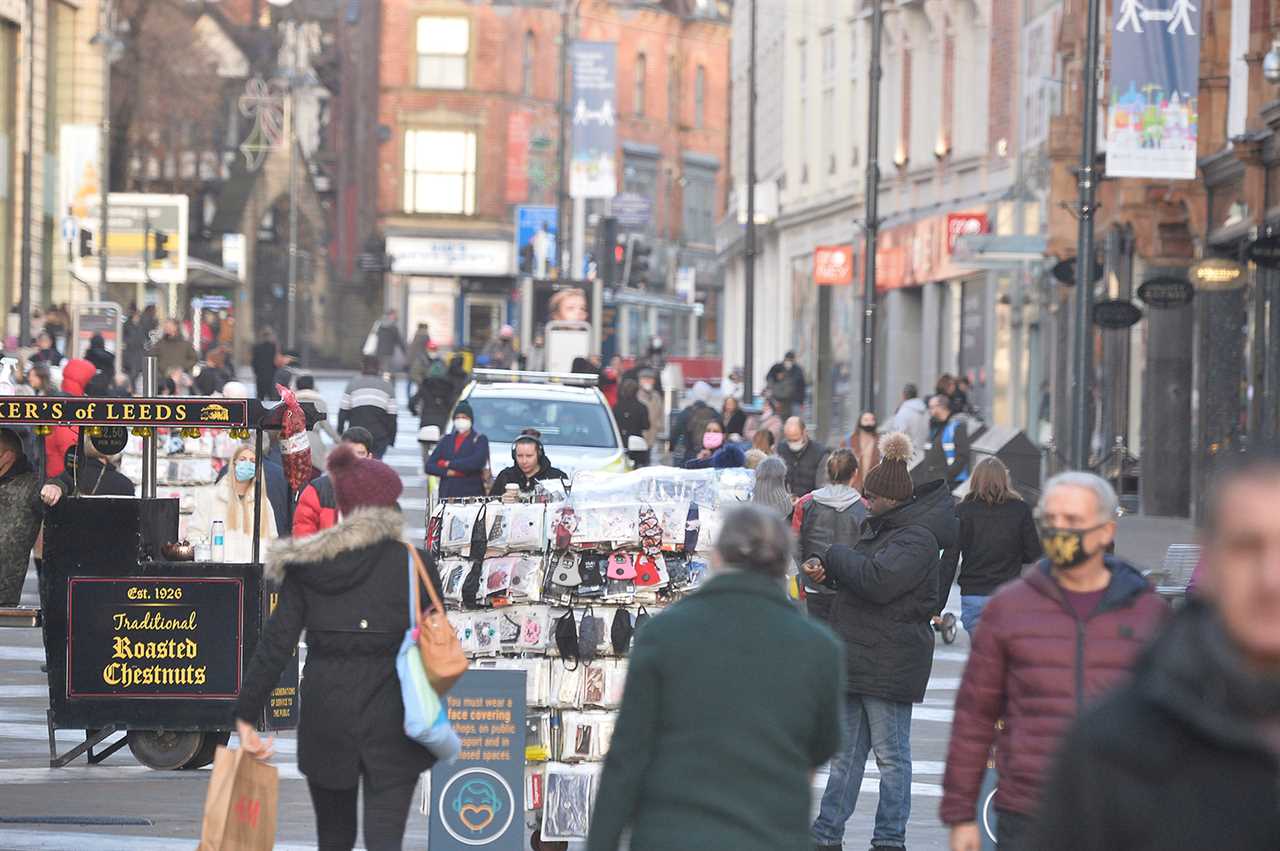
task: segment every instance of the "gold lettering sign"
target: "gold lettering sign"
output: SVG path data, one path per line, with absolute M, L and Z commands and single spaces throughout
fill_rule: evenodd
M 248 428 L 249 424 L 248 401 L 229 399 L 189 399 L 179 403 L 163 398 L 130 400 L 87 398 L 64 398 L 0 397 L 0 427 L 7 425 L 113 425 L 127 427 L 151 427 L 162 426 L 220 428 Z

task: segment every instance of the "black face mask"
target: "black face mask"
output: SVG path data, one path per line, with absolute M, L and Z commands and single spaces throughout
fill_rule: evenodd
M 871 424 L 870 425 L 864 424 L 860 424 L 859 427 L 862 431 L 869 433 L 875 433 L 877 430 L 877 424 Z
M 596 657 L 599 645 L 603 639 L 603 620 L 593 615 L 593 610 L 588 608 L 584 614 L 578 633 L 578 648 L 580 659 L 584 662 L 590 662 Z
M 570 610 L 557 619 L 554 632 L 556 645 L 564 665 L 570 670 L 576 670 L 580 661 L 580 654 L 578 630 L 574 617 L 574 612 Z
M 616 611 L 611 628 L 611 641 L 615 654 L 623 655 L 628 652 L 633 634 L 633 626 L 631 612 L 624 608 Z
M 1040 527 L 1040 541 L 1046 556 L 1052 565 L 1060 569 L 1070 569 L 1081 565 L 1091 557 L 1085 546 L 1084 539 L 1087 534 L 1100 528 L 1104 523 L 1085 529 L 1074 529 L 1044 526 Z

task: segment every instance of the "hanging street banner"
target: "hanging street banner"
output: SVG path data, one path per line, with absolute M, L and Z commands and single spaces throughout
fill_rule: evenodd
M 579 42 L 571 44 L 571 64 L 573 77 L 571 117 L 572 123 L 572 157 L 570 169 L 570 195 L 575 198 L 613 198 L 617 191 L 616 156 L 617 143 L 616 128 L 616 44 L 609 42 Z
M 1195 179 L 1198 117 L 1198 77 L 1202 3 L 1197 0 L 1114 0 L 1113 7 L 1106 151 L 1106 175 L 1115 178 Z
M 557 211 L 554 206 L 521 205 L 516 207 L 515 220 L 517 272 L 542 280 L 556 278 L 556 250 L 558 230 Z

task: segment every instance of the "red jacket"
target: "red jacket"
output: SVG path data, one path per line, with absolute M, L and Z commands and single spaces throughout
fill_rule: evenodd
M 302 538 L 334 526 L 338 520 L 338 513 L 335 494 L 332 481 L 328 475 L 323 475 L 314 480 L 302 490 L 295 508 L 292 526 L 292 537 Z
M 78 443 L 78 429 L 70 426 L 54 426 L 50 434 L 45 437 L 45 449 L 46 453 L 45 470 L 46 478 L 52 478 L 61 474 L 65 468 L 65 452 Z M 89 361 L 82 359 L 71 359 L 64 362 L 62 370 L 61 391 L 67 395 L 79 397 L 84 395 L 86 386 L 96 373 L 96 369 Z
M 995 805 L 1000 810 L 1033 815 L 1056 748 L 1083 707 L 1127 678 L 1139 652 L 1168 615 L 1168 609 L 1137 570 L 1120 560 L 1106 559 L 1113 578 L 1095 612 L 1084 621 L 1078 620 L 1044 561 L 998 591 L 984 609 L 956 699 L 944 779 L 940 818 L 948 825 L 974 821 L 978 796 L 991 745 L 995 745 L 999 783 Z

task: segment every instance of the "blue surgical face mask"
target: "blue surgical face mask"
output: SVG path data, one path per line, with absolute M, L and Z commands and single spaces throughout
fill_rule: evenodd
M 235 462 L 234 470 L 234 474 L 237 481 L 244 482 L 250 481 L 254 478 L 256 465 L 255 462 L 248 460 L 239 460 Z

